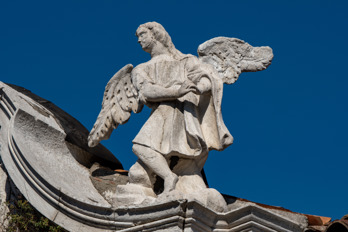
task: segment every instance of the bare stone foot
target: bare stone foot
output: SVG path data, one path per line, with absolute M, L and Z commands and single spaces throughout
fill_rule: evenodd
M 172 173 L 172 175 L 168 177 L 164 180 L 164 189 L 163 193 L 166 193 L 174 190 L 177 182 L 178 182 L 178 176 L 176 174 Z

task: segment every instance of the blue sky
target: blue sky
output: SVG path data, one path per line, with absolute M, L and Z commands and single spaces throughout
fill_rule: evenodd
M 188 1 L 114 1 L 110 0 L 90 1 L 8 1 L 0 0 L 0 80 L 27 88 L 36 94 L 51 101 L 76 118 L 90 130 L 99 112 L 105 85 L 113 74 L 128 63 L 136 65 L 149 60 L 150 56 L 141 49 L 134 32 L 140 24 L 150 21 L 156 21 L 162 24 L 170 34 L 175 45 L 182 52 L 196 55 L 198 45 L 209 39 L 219 36 L 235 37 L 244 40 L 254 46 L 271 46 L 275 55 L 272 64 L 265 72 L 243 73 L 234 85 L 225 86 L 222 110 L 225 123 L 236 140 L 225 152 L 211 152 L 205 167 L 209 185 L 223 193 L 270 205 L 282 206 L 296 212 L 330 217 L 337 219 L 348 213 L 348 187 L 347 183 L 348 165 L 348 103 L 348 76 L 345 70 L 348 52 L 347 37 L 348 20 L 347 1 Z M 135 162 L 136 158 L 131 149 L 133 139 L 151 112 L 145 108 L 140 114 L 133 115 L 127 124 L 119 127 L 108 141 L 102 143 L 114 153 L 127 169 Z

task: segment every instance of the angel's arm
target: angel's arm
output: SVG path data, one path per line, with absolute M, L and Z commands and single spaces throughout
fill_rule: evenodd
M 181 85 L 175 85 L 167 88 L 156 84 L 146 80 L 148 78 L 144 78 L 147 74 L 140 69 L 136 69 L 132 74 L 135 81 L 140 80 L 140 83 L 137 84 L 139 92 L 143 101 L 148 102 L 158 102 L 175 100 L 183 96 L 189 92 L 195 92 L 196 88 L 195 84 L 191 81 L 187 80 Z
M 196 91 L 196 87 L 194 83 L 188 80 L 181 85 L 182 86 L 177 85 L 170 87 L 166 88 L 155 84 L 147 83 L 144 84 L 142 90 L 141 89 L 142 94 L 146 101 L 155 102 L 157 102 L 175 100 L 183 96 L 189 92 L 194 92 Z

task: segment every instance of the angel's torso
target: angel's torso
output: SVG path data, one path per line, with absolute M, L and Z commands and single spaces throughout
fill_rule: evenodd
M 191 55 L 185 55 L 180 59 L 176 59 L 167 55 L 161 55 L 151 59 L 151 60 L 145 63 L 139 65 L 133 70 L 132 77 L 133 82 L 140 93 L 143 91 L 143 87 L 145 82 L 161 86 L 166 88 L 173 87 L 179 89 L 183 82 L 188 79 L 187 75 L 188 71 L 187 72 L 188 68 L 192 66 L 195 62 L 199 62 L 197 58 Z M 189 93 L 184 96 L 176 100 L 180 102 L 188 101 L 193 103 L 197 105 L 199 100 L 199 96 L 193 93 Z M 176 101 L 171 101 L 167 102 L 163 102 L 155 104 L 147 102 L 143 102 L 151 108 L 157 108 L 158 105 L 166 105 L 168 108 L 170 104 L 173 108 L 173 104 L 177 104 Z
M 184 57 L 183 59 L 179 60 L 173 58 L 167 55 L 161 55 L 151 59 L 151 60 L 138 66 L 137 65 L 137 69 L 141 69 L 142 75 L 146 75 L 142 77 L 151 83 L 165 87 L 170 87 L 176 85 L 180 85 L 187 79 L 186 77 L 187 75 L 185 67 L 188 59 L 188 57 Z

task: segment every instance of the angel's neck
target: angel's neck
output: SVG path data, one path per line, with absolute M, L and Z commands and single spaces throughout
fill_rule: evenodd
M 162 45 L 161 43 L 157 42 L 153 48 L 150 53 L 152 59 L 153 58 L 157 56 L 162 55 L 168 54 L 166 55 L 169 55 L 170 54 L 167 48 Z

